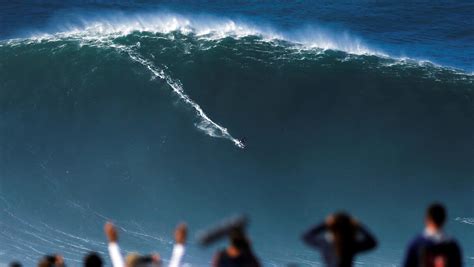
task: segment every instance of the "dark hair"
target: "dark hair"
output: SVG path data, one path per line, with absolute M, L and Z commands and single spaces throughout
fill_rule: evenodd
M 98 254 L 94 252 L 91 252 L 87 254 L 84 259 L 84 267 L 101 267 L 103 266 L 103 262 L 101 258 Z
M 333 215 L 334 219 L 333 223 L 329 227 L 329 231 L 333 234 L 334 238 L 334 242 L 336 250 L 337 255 L 341 258 L 345 258 L 350 257 L 349 253 L 352 253 L 352 249 L 356 239 L 356 228 L 352 222 L 351 218 L 347 213 L 341 212 Z
M 38 264 L 38 267 L 54 267 L 56 264 L 56 256 L 54 255 L 47 255 L 43 257 Z
M 22 264 L 20 262 L 16 261 L 12 262 L 9 264 L 9 267 L 22 267 Z
M 231 245 L 242 251 L 250 251 L 250 245 L 248 240 L 243 231 L 243 229 L 239 228 L 235 228 L 231 230 L 229 235 L 230 241 Z
M 446 215 L 446 210 L 444 206 L 440 203 L 434 203 L 430 205 L 427 211 L 427 217 L 433 221 L 436 225 L 436 226 L 441 227 L 443 226 L 447 216 Z

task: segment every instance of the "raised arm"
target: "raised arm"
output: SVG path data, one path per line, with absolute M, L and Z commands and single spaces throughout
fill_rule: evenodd
M 118 240 L 118 235 L 116 229 L 112 223 L 108 222 L 105 225 L 104 229 L 108 242 L 108 249 L 111 260 L 114 267 L 124 267 L 124 261 L 120 251 L 120 249 L 117 242 Z
M 357 251 L 360 252 L 370 250 L 376 247 L 377 246 L 377 242 L 374 236 L 363 226 L 359 224 L 357 224 Z
M 308 245 L 315 247 L 320 247 L 325 242 L 324 233 L 326 232 L 327 228 L 327 227 L 326 223 L 323 223 L 311 228 L 304 233 L 302 237 L 303 241 Z
M 169 267 L 180 267 L 181 265 L 182 259 L 185 253 L 185 245 L 187 234 L 187 228 L 186 224 L 179 224 L 176 229 L 175 232 L 175 244 L 173 248 L 172 255 L 169 265 Z

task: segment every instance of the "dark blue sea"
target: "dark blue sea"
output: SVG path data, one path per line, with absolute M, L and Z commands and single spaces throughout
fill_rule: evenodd
M 123 251 L 159 252 L 166 261 L 171 255 L 174 225 L 185 220 L 191 229 L 186 263 L 191 266 L 208 266 L 215 250 L 226 245 L 224 241 L 208 249 L 197 246 L 195 233 L 227 216 L 243 212 L 251 217 L 249 231 L 255 251 L 265 266 L 322 266 L 318 252 L 303 245 L 299 236 L 309 226 L 320 221 L 330 212 L 346 209 L 371 229 L 380 242 L 378 249 L 357 258 L 356 266 L 400 266 L 408 241 L 423 229 L 424 208 L 433 201 L 443 201 L 450 211 L 446 232 L 460 241 L 466 266 L 474 265 L 474 1 L 254 1 L 0 1 L 0 267 L 15 259 L 33 267 L 42 254 L 60 252 L 69 266 L 80 266 L 84 254 L 91 250 L 99 251 L 108 260 L 103 224 L 110 219 L 119 227 Z

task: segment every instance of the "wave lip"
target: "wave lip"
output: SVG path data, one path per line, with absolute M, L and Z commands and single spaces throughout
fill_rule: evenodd
M 98 38 L 123 36 L 136 32 L 146 32 L 167 34 L 174 32 L 179 32 L 186 35 L 194 35 L 200 38 L 213 39 L 221 39 L 229 37 L 238 38 L 253 36 L 259 37 L 266 41 L 284 41 L 298 45 L 308 49 L 336 50 L 358 55 L 369 55 L 388 56 L 382 52 L 367 45 L 360 39 L 344 31 L 336 32 L 313 26 L 295 30 L 289 32 L 279 31 L 269 26 L 253 23 L 243 20 L 239 20 L 209 16 L 194 16 L 190 15 L 184 16 L 179 14 L 166 12 L 156 12 L 152 13 L 127 15 L 121 14 L 112 14 L 99 18 L 87 19 L 81 18 L 79 23 L 62 26 L 53 33 L 34 33 L 33 38 L 39 39 L 59 37 L 71 37 Z
M 407 57 L 402 53 L 398 54 L 388 53 L 378 46 L 370 45 L 361 38 L 345 30 L 334 30 L 315 24 L 306 25 L 286 31 L 279 30 L 267 23 L 257 22 L 242 18 L 228 18 L 203 14 L 182 14 L 159 9 L 155 11 L 127 13 L 116 11 L 95 14 L 91 13 L 83 16 L 79 14 L 68 14 L 68 20 L 58 19 L 51 21 L 49 29 L 41 31 L 35 31 L 25 39 L 36 40 L 47 40 L 72 37 L 76 38 L 93 39 L 113 38 L 130 34 L 134 32 L 145 32 L 166 34 L 177 32 L 187 35 L 192 35 L 205 39 L 223 39 L 228 37 L 237 38 L 255 36 L 267 41 L 283 41 L 295 46 L 297 49 L 310 50 L 318 49 L 340 51 L 355 55 L 369 55 L 392 59 L 398 61 L 410 60 L 420 62 L 428 62 L 436 66 L 460 71 L 464 74 L 473 75 L 472 70 L 438 63 L 422 57 Z
M 158 13 L 126 16 L 122 15 L 106 16 L 103 18 L 90 20 L 82 19 L 78 25 L 71 25 L 63 27 L 58 31 L 51 34 L 38 34 L 33 37 L 42 37 L 58 35 L 64 36 L 75 35 L 100 36 L 109 35 L 127 35 L 137 31 L 142 32 L 160 33 L 167 34 L 173 32 L 179 32 L 183 34 L 193 34 L 200 37 L 208 37 L 218 39 L 228 37 L 236 37 L 238 38 L 252 35 L 265 37 L 267 39 L 283 39 L 278 34 L 268 31 L 264 31 L 258 27 L 250 24 L 228 19 L 220 19 L 208 16 L 186 17 L 181 15 L 170 13 Z

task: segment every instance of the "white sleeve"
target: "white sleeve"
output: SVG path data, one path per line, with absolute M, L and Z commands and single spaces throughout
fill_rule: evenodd
M 185 246 L 181 244 L 175 244 L 173 248 L 172 255 L 171 259 L 169 263 L 169 267 L 180 267 L 182 259 L 185 253 Z
M 121 254 L 120 249 L 117 243 L 116 242 L 112 242 L 108 244 L 109 255 L 110 255 L 113 267 L 124 267 L 124 262 Z

